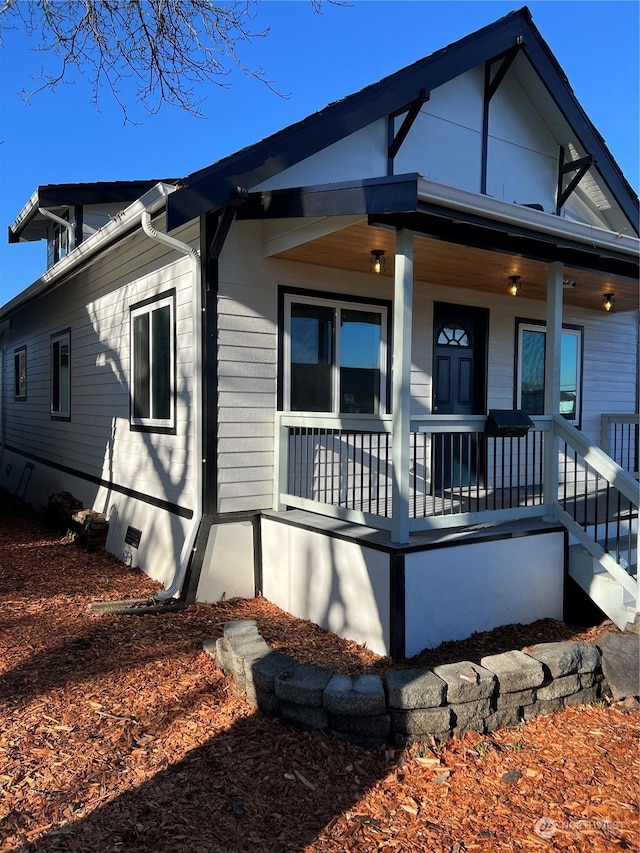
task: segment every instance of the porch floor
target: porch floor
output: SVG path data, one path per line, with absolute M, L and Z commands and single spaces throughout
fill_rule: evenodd
M 474 486 L 461 486 L 460 489 L 446 489 L 436 496 L 422 493 L 411 489 L 408 501 L 410 519 L 442 518 L 448 515 L 527 507 L 540 507 L 540 517 L 544 514 L 542 490 L 538 487 L 491 489 Z M 591 482 L 586 485 L 569 481 L 559 486 L 559 504 L 576 518 L 591 524 L 600 524 L 629 516 L 630 502 L 622 497 L 619 504 L 611 498 L 606 488 Z M 330 492 L 326 495 L 319 490 L 315 498 L 320 502 L 373 514 L 387 519 L 392 517 L 391 495 L 376 496 L 369 498 L 354 497 L 344 500 L 335 500 Z M 468 532 L 496 524 L 482 524 L 464 528 Z M 531 521 L 524 520 L 527 529 L 531 529 Z M 316 517 L 314 513 L 308 512 L 311 517 Z M 364 530 L 374 530 L 365 526 Z
M 275 520 L 349 541 L 357 541 L 370 547 L 388 552 L 405 553 L 424 550 L 433 547 L 445 547 L 449 545 L 488 539 L 511 538 L 529 535 L 535 532 L 548 532 L 564 530 L 561 524 L 545 522 L 542 517 L 499 522 L 476 524 L 461 528 L 441 528 L 428 531 L 411 532 L 408 544 L 398 545 L 391 542 L 390 532 L 298 509 L 290 509 L 279 512 L 272 510 L 263 511 L 262 515 Z

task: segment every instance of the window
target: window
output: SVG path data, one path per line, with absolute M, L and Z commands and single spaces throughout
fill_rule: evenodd
M 47 267 L 49 268 L 63 258 L 73 248 L 70 244 L 69 236 L 69 228 L 57 222 L 50 227 L 47 248 Z M 67 210 L 57 214 L 66 221 L 69 221 L 69 211 Z
M 470 336 L 465 328 L 456 324 L 448 324 L 441 329 L 437 339 L 437 345 L 452 346 L 464 348 L 471 348 L 471 341 Z
M 131 425 L 140 429 L 163 430 L 173 430 L 175 423 L 174 383 L 175 363 L 175 291 L 170 294 L 138 304 L 131 309 Z
M 517 353 L 516 406 L 531 415 L 543 414 L 544 408 L 546 330 L 544 324 L 533 321 L 518 321 Z M 562 330 L 561 345 L 560 414 L 573 424 L 579 424 L 581 417 L 582 342 L 583 332 L 582 327 L 565 325 Z
M 16 400 L 25 400 L 27 396 L 26 352 L 26 347 L 22 346 L 14 351 L 14 396 Z
M 70 417 L 70 331 L 68 330 L 51 337 L 51 416 L 67 419 Z
M 386 412 L 387 308 L 377 305 L 343 302 L 287 294 L 285 298 L 284 373 L 284 403 L 287 410 L 345 413 L 377 413 Z

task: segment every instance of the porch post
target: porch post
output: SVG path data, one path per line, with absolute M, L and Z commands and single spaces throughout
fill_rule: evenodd
M 560 382 L 562 333 L 563 265 L 559 262 L 552 262 L 548 268 L 545 364 L 544 415 L 556 415 L 560 409 Z M 556 503 L 558 498 L 558 441 L 553 430 L 546 436 L 545 449 L 543 492 L 545 505 Z
M 396 231 L 396 245 L 393 320 L 392 403 L 392 460 L 393 470 L 392 493 L 392 518 L 391 539 L 394 544 L 406 544 L 409 540 L 409 497 L 410 429 L 412 326 L 413 278 L 413 233 L 403 228 Z

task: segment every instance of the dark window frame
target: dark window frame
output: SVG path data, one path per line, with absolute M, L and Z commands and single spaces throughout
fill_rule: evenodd
M 309 289 L 280 286 L 278 292 L 278 358 L 277 407 L 279 411 L 290 411 L 290 364 L 287 357 L 290 353 L 284 339 L 290 332 L 290 327 L 287 323 L 287 317 L 290 322 L 290 304 L 298 299 L 308 303 L 349 310 L 370 308 L 381 314 L 382 341 L 384 346 L 384 356 L 380 371 L 380 414 L 387 414 L 391 412 L 392 325 L 393 320 L 391 300 Z M 325 413 L 330 416 L 348 413 L 331 410 Z
M 71 421 L 71 406 L 72 402 L 71 383 L 72 370 L 71 365 L 72 346 L 71 329 L 67 328 L 51 335 L 50 340 L 50 415 L 52 420 Z M 66 409 L 62 407 L 61 382 L 62 367 L 59 344 L 66 339 L 68 348 L 67 355 L 67 378 Z
M 177 434 L 176 413 L 177 357 L 176 289 L 173 288 L 138 302 L 130 306 L 129 336 L 130 350 L 130 392 L 129 396 L 130 404 L 129 425 L 131 431 L 164 434 Z M 169 366 L 166 372 L 169 382 L 167 393 L 169 412 L 168 417 L 140 416 L 136 414 L 136 371 L 138 364 L 136 353 L 135 331 L 134 327 L 136 318 L 146 316 L 150 318 L 150 330 L 153 312 L 168 305 L 170 309 L 167 340 L 169 357 Z M 153 352 L 146 367 L 149 371 L 148 384 L 144 390 L 149 396 L 149 405 L 153 406 Z M 150 335 L 149 346 L 153 348 Z
M 27 348 L 25 344 L 14 349 L 14 397 L 15 401 L 23 402 L 27 400 Z M 22 370 L 20 367 L 20 360 L 24 360 L 24 364 Z
M 513 396 L 515 409 L 521 408 L 521 330 L 529 327 L 540 331 L 545 337 L 545 358 L 546 356 L 546 340 L 547 326 L 546 321 L 521 317 L 515 317 L 514 375 L 514 387 Z M 567 417 L 567 421 L 578 429 L 582 429 L 582 420 L 584 404 L 583 390 L 584 378 L 584 340 L 585 326 L 578 324 L 562 323 L 562 332 L 568 332 L 576 335 L 579 341 L 577 354 L 579 374 L 577 384 L 576 415 L 574 419 Z M 543 389 L 546 384 L 546 376 L 544 372 L 546 368 L 546 357 L 543 363 Z

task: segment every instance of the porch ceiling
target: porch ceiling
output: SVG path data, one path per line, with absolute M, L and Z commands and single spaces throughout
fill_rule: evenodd
M 414 245 L 414 279 L 419 282 L 455 288 L 471 289 L 500 295 L 507 299 L 512 298 L 507 293 L 508 275 L 521 275 L 522 298 L 546 300 L 547 263 L 509 253 L 476 248 L 416 234 Z M 369 225 L 364 221 L 272 255 L 279 258 L 329 267 L 368 273 L 371 249 L 385 250 L 386 272 L 382 274 L 392 279 L 394 270 L 395 232 L 389 228 Z M 564 289 L 564 304 L 594 310 L 601 310 L 602 294 L 614 292 L 615 296 L 615 311 L 631 311 L 639 307 L 638 280 L 565 265 L 565 279 L 576 283 L 574 287 Z

